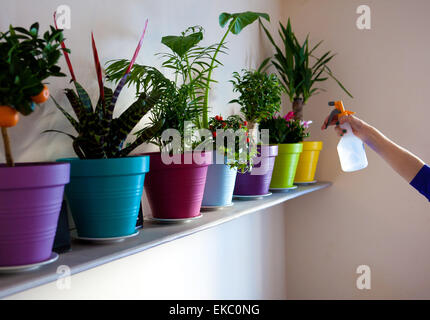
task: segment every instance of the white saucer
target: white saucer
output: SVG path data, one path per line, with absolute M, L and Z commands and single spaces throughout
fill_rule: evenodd
M 258 199 L 272 195 L 272 194 L 270 191 L 269 193 L 262 195 L 233 195 L 233 198 L 239 200 L 254 200 Z
M 136 232 L 130 235 L 122 236 L 118 237 L 100 238 L 78 237 L 80 236 L 77 236 L 73 238 L 77 240 L 92 242 L 95 243 L 100 243 L 119 242 L 125 240 L 125 239 L 133 237 L 138 235 L 139 233 L 139 231 Z
M 313 180 L 315 181 L 303 182 L 294 182 L 295 185 L 302 186 L 313 184 L 317 183 L 317 180 Z
M 188 218 L 172 219 L 166 219 L 150 217 L 147 217 L 147 220 L 159 223 L 168 224 L 173 223 L 171 224 L 177 223 L 181 223 L 190 222 L 198 219 L 202 217 L 203 215 L 201 214 L 195 217 Z
M 32 264 L 23 265 L 15 266 L 0 266 L 0 273 L 10 273 L 23 272 L 33 270 L 38 268 L 44 265 L 51 263 L 55 261 L 59 258 L 58 254 L 54 252 L 52 252 L 50 257 L 47 260 L 40 262 Z
M 269 190 L 276 193 L 289 192 L 287 191 L 293 190 L 298 188 L 298 186 L 291 186 L 293 187 L 285 188 L 270 188 Z
M 230 207 L 234 205 L 233 201 L 232 203 L 222 206 L 201 206 L 201 209 L 205 211 L 215 210 L 219 210 L 225 208 Z

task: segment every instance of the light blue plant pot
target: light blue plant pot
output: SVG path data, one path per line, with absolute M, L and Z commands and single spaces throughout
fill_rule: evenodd
M 69 158 L 56 160 L 63 162 L 69 162 L 71 166 L 70 182 L 66 188 L 66 197 L 77 229 L 78 237 L 95 238 L 105 238 L 126 236 L 134 233 L 142 195 L 145 175 L 149 170 L 149 156 L 107 159 L 94 159 L 82 160 L 75 158 Z
M 204 194 L 202 202 L 202 206 L 226 206 L 232 203 L 233 192 L 235 185 L 237 172 L 236 168 L 231 169 L 229 165 L 223 164 L 216 164 L 215 153 L 214 153 L 213 164 L 209 165 L 208 168 Z

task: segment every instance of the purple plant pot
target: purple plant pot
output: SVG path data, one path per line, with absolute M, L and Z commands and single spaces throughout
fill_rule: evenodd
M 63 199 L 64 187 L 69 181 L 70 167 L 69 163 L 21 163 L 12 168 L 0 164 L 0 266 L 15 266 L 36 263 L 46 260 L 50 257 L 57 226 L 58 217 Z
M 184 155 L 181 155 L 181 164 L 163 164 L 160 152 L 141 154 L 150 156 L 150 170 L 145 178 L 144 187 L 152 213 L 153 218 L 166 219 L 183 219 L 192 218 L 200 215 L 200 210 L 203 197 L 208 166 L 212 163 L 212 154 L 207 152 L 204 163 L 200 164 L 193 161 L 188 164 L 184 163 Z
M 275 161 L 276 157 L 278 154 L 278 145 L 262 146 L 258 145 L 257 150 L 258 154 L 254 159 L 258 158 L 259 162 L 252 168 L 251 172 L 242 173 L 238 170 L 234 192 L 234 195 L 264 195 L 268 193 Z

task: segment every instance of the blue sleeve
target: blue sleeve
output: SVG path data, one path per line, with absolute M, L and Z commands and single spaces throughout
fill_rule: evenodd
M 428 165 L 424 165 L 414 178 L 410 183 L 410 185 L 414 187 L 416 189 L 430 201 L 430 168 Z

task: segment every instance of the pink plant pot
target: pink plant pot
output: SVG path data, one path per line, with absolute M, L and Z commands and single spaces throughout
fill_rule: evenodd
M 206 153 L 204 163 L 199 164 L 194 161 L 188 164 L 184 163 L 184 155 L 181 155 L 181 164 L 164 164 L 160 152 L 142 154 L 150 156 L 150 169 L 145 179 L 144 187 L 152 213 L 152 217 L 160 219 L 181 219 L 192 218 L 200 215 L 200 210 L 204 192 L 208 167 L 212 162 L 212 153 Z

